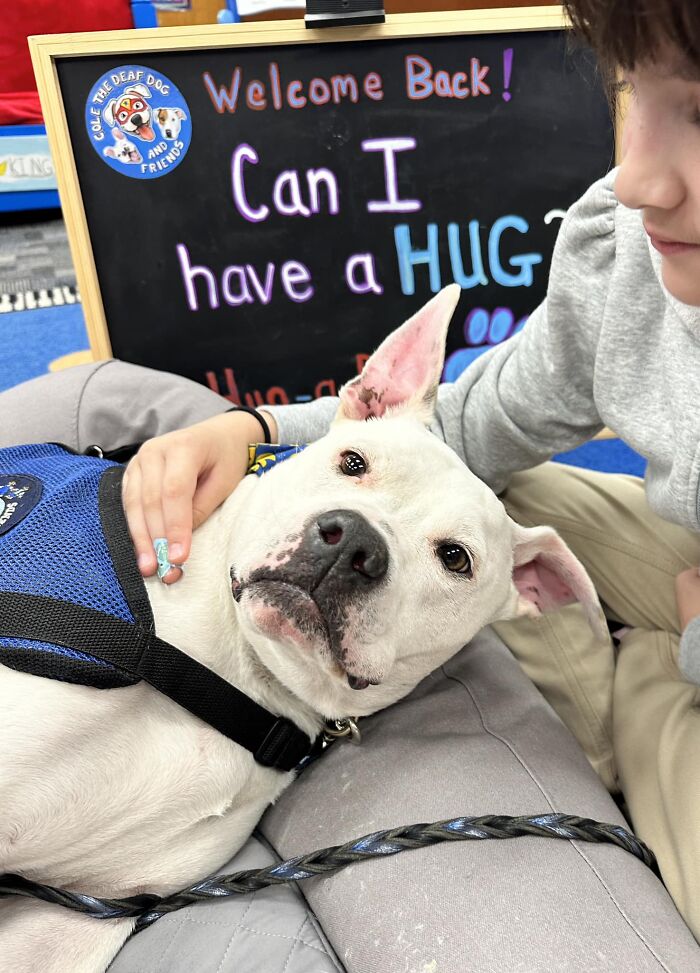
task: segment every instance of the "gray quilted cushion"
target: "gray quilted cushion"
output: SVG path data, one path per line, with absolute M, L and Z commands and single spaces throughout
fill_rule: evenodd
M 248 897 L 192 907 L 168 917 L 127 943 L 109 973 L 336 973 L 344 967 L 348 973 L 586 973 L 685 973 L 700 969 L 700 951 L 660 882 L 641 863 L 619 848 L 533 837 L 438 846 L 371 863 L 355 864 L 335 875 L 298 884 L 322 925 L 322 934 L 295 889 L 276 888 Z M 340 744 L 311 766 L 264 817 L 259 829 L 284 858 L 394 825 L 481 813 L 532 813 L 560 810 L 618 823 L 624 821 L 573 739 L 494 634 L 485 632 L 396 706 L 362 722 L 363 746 Z M 268 849 L 251 840 L 225 871 L 268 863 Z M 322 937 L 327 936 L 342 964 L 334 960 Z
M 640 861 L 617 847 L 537 837 L 443 844 L 368 863 L 354 864 L 332 876 L 307 880 L 298 884 L 348 973 L 664 973 L 700 972 L 700 950 L 661 883 Z M 265 815 L 259 828 L 281 858 L 344 841 L 369 832 L 408 823 L 490 813 L 533 814 L 556 810 L 623 824 L 619 811 L 591 769 L 577 743 L 495 635 L 487 630 L 397 705 L 361 722 L 363 745 L 336 744 L 324 758 L 314 763 Z
M 327 947 L 314 918 L 294 886 L 267 889 L 256 893 L 189 907 L 165 917 L 127 942 L 109 969 L 109 973 L 339 973 L 342 968 Z M 270 852 L 256 837 L 252 837 L 235 857 L 220 872 L 227 873 L 250 868 L 263 867 L 275 861 Z

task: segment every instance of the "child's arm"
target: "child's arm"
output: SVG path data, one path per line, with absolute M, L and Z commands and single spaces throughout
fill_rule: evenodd
M 465 461 L 478 476 L 498 491 L 504 489 L 512 472 L 536 466 L 558 452 L 571 449 L 589 439 L 604 427 L 595 405 L 593 387 L 598 338 L 615 259 L 615 211 L 617 204 L 612 187 L 614 173 L 597 183 L 572 207 L 561 227 L 553 257 L 546 300 L 535 310 L 522 332 L 477 359 L 456 382 L 440 386 L 435 430 Z M 337 407 L 338 399 L 324 398 L 309 404 L 268 408 L 276 420 L 281 442 L 309 442 L 326 433 Z
M 439 387 L 438 414 L 441 435 L 478 476 L 498 492 L 504 489 L 512 472 L 533 467 L 559 452 L 572 449 L 591 438 L 604 427 L 594 401 L 594 382 L 599 335 L 615 261 L 615 206 L 611 176 L 596 184 L 572 207 L 560 230 L 552 261 L 546 300 L 533 312 L 522 332 L 478 358 L 456 382 Z

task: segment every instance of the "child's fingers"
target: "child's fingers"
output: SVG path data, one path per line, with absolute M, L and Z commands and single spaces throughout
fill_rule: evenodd
M 204 522 L 211 514 L 230 494 L 237 484 L 229 470 L 223 472 L 215 468 L 208 473 L 199 480 L 192 502 L 193 524 L 195 528 Z
M 141 472 L 137 462 L 132 461 L 124 475 L 122 490 L 122 498 L 130 535 L 136 552 L 139 569 L 144 576 L 150 576 L 155 573 L 157 565 L 152 539 L 149 533 L 141 502 Z
M 165 533 L 169 546 L 169 560 L 174 564 L 183 564 L 189 556 L 193 529 L 193 504 L 199 472 L 199 465 L 188 449 L 180 447 L 172 450 L 167 457 L 162 485 L 162 512 Z
M 137 457 L 140 476 L 140 504 L 151 546 L 156 538 L 166 537 L 162 503 L 162 487 L 165 470 L 165 461 L 163 455 L 158 450 L 150 449 L 145 455 Z

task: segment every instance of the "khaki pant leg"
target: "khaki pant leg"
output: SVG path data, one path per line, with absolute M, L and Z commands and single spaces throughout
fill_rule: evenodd
M 656 853 L 664 881 L 676 905 L 696 937 L 700 942 L 700 687 L 683 681 L 677 666 L 679 637 L 667 632 L 636 629 L 622 639 L 615 678 L 614 701 L 614 730 L 615 754 L 621 787 L 624 791 L 635 831 Z
M 551 463 L 514 476 L 503 500 L 511 516 L 526 527 L 546 523 L 557 529 L 590 574 L 609 616 L 631 626 L 678 633 L 674 588 L 675 575 L 689 565 L 700 563 L 700 538 L 692 532 L 662 520 L 651 511 L 645 499 L 643 484 L 639 478 L 588 471 Z M 579 606 L 573 605 L 539 620 L 519 619 L 495 626 L 498 632 L 545 697 L 576 736 L 594 768 L 611 790 L 616 787 L 612 737 L 612 708 L 615 656 L 611 640 L 598 641 L 590 630 Z

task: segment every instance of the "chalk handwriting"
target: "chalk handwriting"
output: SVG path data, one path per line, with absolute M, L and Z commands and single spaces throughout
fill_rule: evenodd
M 252 112 L 313 109 L 339 105 L 343 103 L 380 102 L 384 99 L 383 78 L 379 72 L 371 71 L 360 77 L 350 72 L 307 78 L 287 77 L 278 63 L 274 61 L 268 63 L 264 76 L 247 78 L 241 65 L 236 65 L 227 81 L 216 80 L 208 70 L 202 74 L 202 80 L 214 110 L 221 115 L 234 115 L 243 108 Z M 463 100 L 492 95 L 492 84 L 486 81 L 492 69 L 477 57 L 465 58 L 462 70 L 450 71 L 433 65 L 429 59 L 414 52 L 404 57 L 404 94 L 411 101 L 421 101 L 432 98 L 443 98 Z M 503 50 L 503 74 L 502 97 L 507 103 L 512 99 L 511 84 L 513 64 L 513 48 Z M 100 103 L 110 94 L 109 82 L 105 82 L 106 91 L 99 91 L 94 99 Z
M 223 383 L 220 382 L 220 373 L 215 370 L 208 370 L 205 374 L 206 383 L 212 391 L 237 405 L 245 405 L 252 408 L 268 405 L 283 405 L 288 404 L 292 401 L 309 401 L 313 398 L 337 395 L 337 386 L 335 380 L 328 378 L 318 381 L 314 388 L 313 395 L 297 395 L 292 399 L 286 389 L 280 386 L 271 386 L 265 390 L 255 389 L 241 393 L 233 368 L 225 367 L 222 371 Z
M 383 294 L 383 288 L 377 280 L 376 274 L 375 259 L 371 253 L 354 254 L 347 260 L 345 270 L 345 279 L 349 288 L 353 293 L 360 294 L 373 293 L 379 295 Z
M 327 168 L 308 169 L 302 176 L 297 170 L 284 170 L 275 178 L 272 193 L 272 203 L 277 212 L 284 216 L 298 216 L 307 217 L 324 212 L 337 216 L 340 207 L 338 182 L 334 174 Z M 245 165 L 258 166 L 259 155 L 250 145 L 243 143 L 234 150 L 231 160 L 231 182 L 234 205 L 240 214 L 249 222 L 263 222 L 270 216 L 270 209 L 266 204 L 252 205 L 248 197 L 245 174 Z M 325 204 L 322 199 L 321 187 L 325 188 Z
M 400 200 L 398 196 L 398 185 L 396 159 L 396 153 L 415 149 L 417 144 L 413 137 L 378 138 L 367 139 L 362 142 L 362 151 L 367 152 L 383 152 L 386 199 L 381 201 L 368 201 L 367 206 L 368 212 L 414 212 L 420 210 L 422 205 L 419 200 L 411 199 Z
M 533 267 L 542 262 L 543 254 L 535 252 L 514 255 L 507 259 L 510 269 L 503 266 L 500 250 L 502 237 L 506 231 L 513 230 L 525 235 L 530 226 L 525 219 L 516 215 L 506 215 L 496 219 L 489 232 L 487 246 L 488 265 L 493 281 L 503 287 L 530 287 L 534 281 Z M 439 256 L 439 227 L 435 222 L 426 225 L 426 248 L 414 247 L 410 227 L 406 224 L 397 225 L 394 229 L 395 246 L 402 293 L 406 295 L 413 295 L 416 289 L 414 267 L 427 264 L 430 289 L 435 293 L 442 288 L 442 274 Z M 472 273 L 465 273 L 459 224 L 452 223 L 447 226 L 448 249 L 453 280 L 466 290 L 489 282 L 485 269 L 479 221 L 474 220 L 469 223 L 469 253 L 471 260 Z
M 308 301 L 314 294 L 310 271 L 303 263 L 293 260 L 286 261 L 278 268 L 274 262 L 268 262 L 262 275 L 251 263 L 225 266 L 219 281 L 211 269 L 203 265 L 192 265 L 188 248 L 180 242 L 176 249 L 187 302 L 191 311 L 198 311 L 200 307 L 200 297 L 202 293 L 206 299 L 204 306 L 212 310 L 220 307 L 221 299 L 230 307 L 238 307 L 245 304 L 269 304 L 273 297 L 275 283 L 279 281 L 283 293 L 291 302 L 300 303 Z M 205 285 L 197 290 L 196 281 Z
M 253 79 L 244 83 L 243 70 L 239 65 L 234 68 L 229 85 L 217 84 L 208 71 L 202 75 L 205 88 L 216 111 L 220 114 L 229 113 L 234 115 L 239 108 L 242 88 L 246 107 L 252 111 L 262 111 L 270 107 L 278 112 L 284 108 L 301 109 L 308 105 L 319 107 L 329 104 L 337 105 L 345 101 L 358 104 L 362 97 L 374 102 L 381 101 L 384 96 L 381 76 L 375 71 L 368 72 L 361 80 L 351 74 L 337 74 L 328 78 L 314 77 L 307 82 L 297 79 L 283 81 L 279 65 L 273 61 L 268 65 L 267 80 Z
M 566 215 L 566 210 L 560 208 L 556 208 L 551 210 L 546 213 L 543 219 L 544 223 L 547 225 L 551 224 L 554 219 L 561 219 L 563 220 Z
M 424 100 L 431 97 L 463 99 L 491 94 L 491 88 L 484 80 L 490 70 L 489 66 L 483 66 L 478 58 L 471 58 L 469 72 L 457 71 L 452 74 L 444 69 L 435 71 L 430 61 L 419 55 L 409 55 L 405 57 L 406 95 L 411 100 Z

